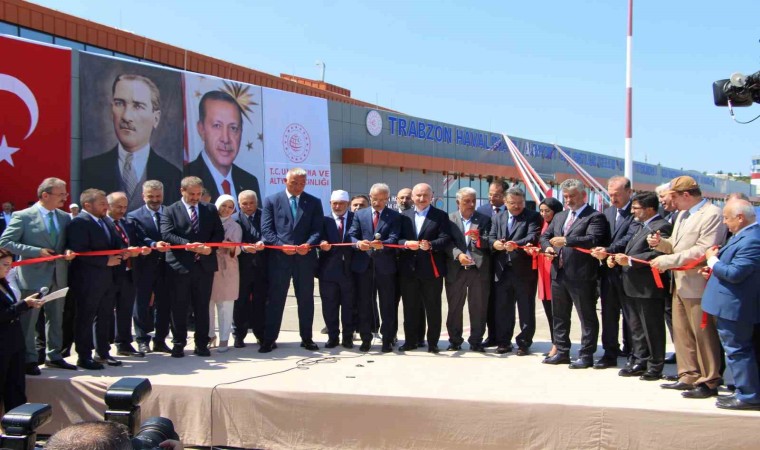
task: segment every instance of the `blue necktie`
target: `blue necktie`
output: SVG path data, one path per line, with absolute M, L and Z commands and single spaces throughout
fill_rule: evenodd
M 297 211 L 297 200 L 295 196 L 291 196 L 290 199 L 290 206 L 292 215 L 294 220 L 296 219 Z

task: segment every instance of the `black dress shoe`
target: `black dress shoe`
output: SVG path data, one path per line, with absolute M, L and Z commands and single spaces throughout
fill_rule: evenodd
M 387 353 L 392 352 L 392 343 L 390 342 L 384 342 L 382 345 L 381 351 L 384 353 Z
M 486 352 L 486 348 L 481 344 L 471 344 L 470 346 L 470 350 L 473 351 L 478 352 L 482 352 L 480 353 Z
M 733 395 L 731 396 L 722 396 L 717 398 L 716 405 L 717 407 L 722 409 L 739 410 L 760 410 L 760 404 L 748 403 L 740 400 Z
M 438 354 L 440 351 L 438 346 L 436 345 L 429 345 L 428 348 L 428 353 Z
M 682 392 L 681 395 L 685 398 L 694 398 L 698 399 L 707 398 L 718 395 L 718 388 L 710 388 L 705 384 L 700 384 L 693 389 Z
M 234 348 L 245 348 L 246 346 L 246 345 L 243 339 L 237 338 L 235 338 L 234 341 Z
M 417 349 L 418 348 L 416 344 L 406 343 L 404 344 L 398 348 L 398 350 L 403 352 L 408 351 L 412 351 Z
M 339 340 L 336 338 L 332 339 L 330 339 L 326 342 L 325 347 L 325 348 L 329 349 L 336 348 L 339 344 Z
M 667 364 L 676 364 L 677 360 L 676 353 L 672 353 L 669 357 L 668 355 L 664 360 L 664 363 Z
M 110 366 L 111 366 L 115 367 L 123 365 L 121 361 L 117 360 L 109 354 L 105 355 L 99 355 L 95 357 L 95 361 L 100 363 L 104 363 Z
M 144 354 L 151 353 L 151 350 L 149 345 L 147 344 L 149 343 L 138 343 L 138 351 Z
M 45 367 L 51 368 L 55 368 L 69 370 L 77 370 L 76 366 L 66 362 L 65 360 L 61 359 L 60 360 L 48 361 L 45 362 Z
M 518 356 L 526 356 L 530 354 L 530 351 L 529 347 L 520 346 L 517 351 L 516 354 Z
M 596 369 L 605 369 L 611 367 L 617 367 L 617 358 L 609 356 L 604 356 L 597 361 L 592 365 Z
M 619 371 L 618 375 L 624 377 L 630 377 L 639 376 L 643 375 L 646 371 L 646 364 L 635 364 L 632 366 L 627 366 Z
M 489 337 L 490 338 L 488 338 L 482 342 L 483 347 L 488 348 L 497 346 L 497 344 L 494 339 L 493 339 Z
M 310 351 L 315 351 L 319 350 L 319 347 L 314 342 L 310 340 L 311 341 L 302 341 L 300 345 L 303 348 Z
M 447 348 L 447 351 L 459 351 L 462 349 L 461 344 L 449 344 Z
M 176 345 L 170 350 L 171 356 L 171 357 L 176 358 L 181 358 L 185 356 L 184 349 L 184 348 L 185 347 Z
M 36 363 L 27 363 L 25 366 L 25 373 L 26 375 L 35 376 L 41 375 L 41 371 Z
M 173 353 L 173 350 L 169 347 L 168 347 L 166 343 L 162 341 L 154 341 L 153 344 L 153 350 L 154 352 L 167 353 Z
M 417 348 L 424 348 L 426 345 L 425 341 L 424 340 L 420 341 L 417 345 Z
M 135 350 L 131 344 L 124 345 L 118 346 L 117 351 L 117 355 L 124 356 L 129 356 L 144 357 L 145 353 Z
M 77 361 L 77 366 L 87 370 L 103 370 L 104 366 L 101 364 L 97 362 L 92 359 L 81 359 Z
M 662 373 L 657 371 L 649 371 L 649 370 L 639 377 L 640 380 L 647 381 L 657 381 L 661 379 L 662 379 Z
M 572 369 L 584 369 L 589 368 L 594 366 L 593 360 L 579 358 L 574 361 L 570 363 L 569 368 Z
M 691 390 L 695 388 L 695 386 L 691 384 L 680 382 L 682 381 L 677 381 L 673 383 L 671 383 L 661 384 L 660 387 L 664 389 L 678 390 L 683 391 L 687 391 Z
M 541 363 L 553 365 L 569 364 L 571 361 L 568 355 L 558 353 L 553 356 L 545 358 Z
M 679 377 L 676 375 L 664 375 L 663 378 L 664 379 L 667 381 L 669 381 L 674 382 L 679 380 Z
M 263 341 L 262 342 L 258 351 L 260 353 L 268 353 L 277 348 L 277 344 L 273 342 Z
M 371 341 L 369 340 L 365 341 L 363 341 L 359 348 L 360 351 L 362 352 L 366 352 L 370 351 L 371 347 Z
M 499 345 L 497 348 L 496 353 L 500 354 L 504 354 L 512 352 L 512 346 L 510 345 Z
M 209 349 L 206 347 L 196 347 L 193 352 L 195 356 L 206 357 L 210 357 L 211 355 Z
M 351 349 L 354 348 L 354 345 L 351 338 L 347 338 L 349 339 L 344 339 L 341 343 L 342 347 L 347 349 Z

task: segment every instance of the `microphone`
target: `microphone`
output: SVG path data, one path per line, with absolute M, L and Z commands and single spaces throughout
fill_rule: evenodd
M 381 238 L 381 234 L 379 233 L 375 233 L 374 236 L 374 240 L 380 240 Z M 374 253 L 375 249 L 371 247 L 369 251 L 371 256 Z
M 760 71 L 753 74 L 746 76 L 741 73 L 737 72 L 732 74 L 729 80 L 731 85 L 738 88 L 742 88 L 756 84 L 760 81 Z
M 49 288 L 47 287 L 43 287 L 41 288 L 40 288 L 37 294 L 36 298 L 39 299 L 45 296 L 49 293 Z

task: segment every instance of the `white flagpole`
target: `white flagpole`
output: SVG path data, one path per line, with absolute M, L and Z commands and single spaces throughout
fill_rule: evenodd
M 627 44 L 626 67 L 626 125 L 625 148 L 625 175 L 633 184 L 633 176 L 632 163 L 633 159 L 632 152 L 632 86 L 631 75 L 632 53 L 632 22 L 633 0 L 628 0 L 628 23 Z

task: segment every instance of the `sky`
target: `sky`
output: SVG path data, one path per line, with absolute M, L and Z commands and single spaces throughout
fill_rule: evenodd
M 461 1 L 364 1 L 320 0 L 260 1 L 132 0 L 128 2 L 105 2 L 101 0 L 33 0 L 37 4 L 271 74 L 287 73 L 314 79 L 321 77 L 317 61 L 326 63 L 325 81 L 351 90 L 352 97 L 414 116 L 620 157 L 624 157 L 627 0 Z M 703 0 L 638 1 L 634 2 L 633 60 L 633 159 L 679 169 L 749 174 L 752 155 L 760 155 L 760 120 L 744 126 L 731 121 L 727 108 L 713 106 L 712 83 L 739 71 L 747 75 L 760 70 L 760 30 L 755 23 L 760 14 L 760 2 L 743 2 L 740 7 Z M 737 120 L 747 121 L 760 114 L 760 105 L 736 109 Z

